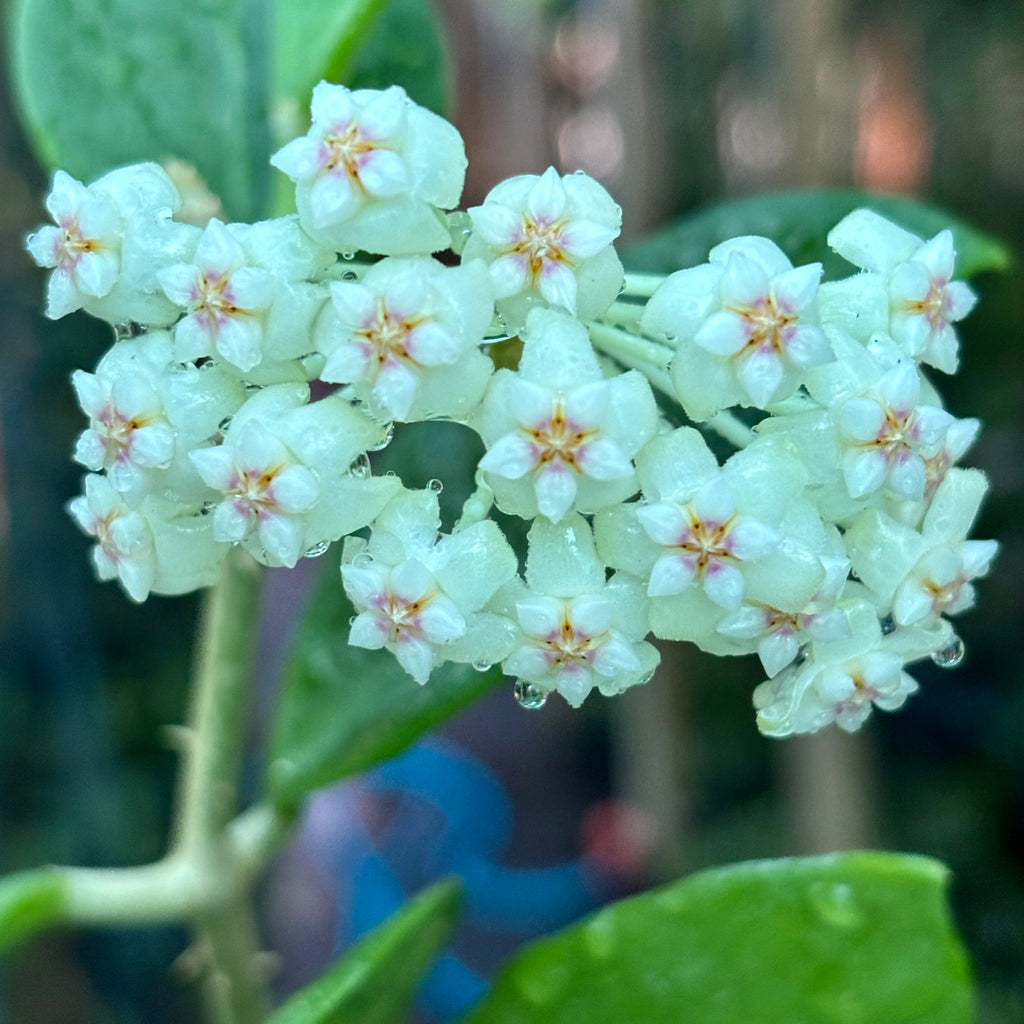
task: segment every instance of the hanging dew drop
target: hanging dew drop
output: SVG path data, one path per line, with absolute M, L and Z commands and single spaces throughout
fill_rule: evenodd
M 443 490 L 443 482 L 437 479 L 432 479 L 427 482 L 426 488 L 430 491 L 436 494 L 440 494 Z
M 330 547 L 330 540 L 322 540 L 314 545 L 304 552 L 303 558 L 314 558 L 322 556 Z
M 963 662 L 966 652 L 964 643 L 959 636 L 954 635 L 947 644 L 932 653 L 931 660 L 939 667 L 945 669 L 955 668 Z
M 342 259 L 346 261 L 353 261 L 356 255 L 354 251 L 345 251 L 340 253 Z
M 365 451 L 350 463 L 349 470 L 349 474 L 358 479 L 364 479 L 370 476 L 371 469 L 369 459 Z
M 386 448 L 391 442 L 394 436 L 394 424 L 389 422 L 386 426 L 384 436 L 377 444 L 373 445 L 368 449 L 371 451 L 380 451 Z
M 548 693 L 528 681 L 517 679 L 514 684 L 514 697 L 518 704 L 525 709 L 534 710 L 542 708 L 548 700 Z
M 115 341 L 122 341 L 131 339 L 137 337 L 143 333 L 142 326 L 133 321 L 126 321 L 114 325 Z
M 473 662 L 472 666 L 476 671 L 481 672 L 489 671 L 492 666 L 492 663 L 484 659 L 480 659 Z

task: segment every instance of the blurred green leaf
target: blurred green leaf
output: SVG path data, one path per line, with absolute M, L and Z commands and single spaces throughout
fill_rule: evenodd
M 62 871 L 53 867 L 13 874 L 0 879 L 0 951 L 4 951 L 34 934 L 60 921 L 64 914 L 66 903 L 66 881 Z
M 445 880 L 425 890 L 365 937 L 315 981 L 294 996 L 273 1015 L 267 1024 L 402 1024 L 418 980 L 427 969 L 449 934 L 457 918 L 461 900 L 461 887 L 456 880 Z
M 582 923 L 526 947 L 504 968 L 491 993 L 462 1024 L 589 1024 L 597 1020 L 634 1024 L 752 1024 L 968 1024 L 973 1015 L 966 957 L 951 925 L 944 897 L 948 874 L 942 864 L 923 858 L 881 853 L 850 853 L 813 858 L 756 862 L 702 872 L 678 883 L 607 907 Z
M 1012 264 L 1009 250 L 1001 242 L 935 207 L 909 198 L 874 195 L 850 190 L 811 190 L 747 198 L 723 203 L 691 214 L 626 250 L 623 257 L 628 270 L 665 273 L 705 263 L 710 249 L 726 239 L 743 235 L 758 235 L 770 238 L 779 245 L 795 265 L 823 261 L 827 278 L 846 277 L 857 270 L 829 249 L 825 240 L 829 231 L 850 211 L 865 205 L 926 240 L 947 227 L 953 230 L 957 252 L 957 278 L 970 278 L 986 270 L 1006 270 Z
M 402 85 L 414 101 L 443 116 L 449 114 L 452 103 L 452 76 L 447 44 L 441 22 L 431 0 L 390 0 L 351 59 L 331 67 L 329 77 L 334 81 L 340 81 L 352 88 L 384 88 L 392 84 Z
M 22 118 L 40 161 L 51 168 L 58 167 L 87 182 L 110 168 L 135 161 L 176 158 L 193 163 L 234 219 L 256 219 L 263 207 L 268 179 L 266 20 L 261 0 L 20 0 L 14 12 L 11 59 Z
M 348 645 L 349 622 L 356 612 L 344 593 L 337 568 L 331 565 L 323 572 L 296 635 L 284 673 L 284 680 L 271 742 L 269 781 L 272 798 L 279 806 L 289 808 L 314 789 L 363 770 L 396 753 L 494 686 L 502 678 L 499 666 L 482 673 L 467 665 L 447 664 L 435 670 L 427 684 L 421 687 L 404 671 L 390 652 L 368 650 Z
M 273 0 L 274 27 L 273 36 L 273 95 L 276 101 L 283 98 L 293 99 L 306 106 L 314 86 L 322 79 L 343 81 L 335 77 L 347 64 L 353 53 L 373 24 L 387 0 Z

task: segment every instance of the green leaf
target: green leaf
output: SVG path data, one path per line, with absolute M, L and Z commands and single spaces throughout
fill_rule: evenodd
M 855 208 L 866 206 L 926 240 L 948 226 L 954 233 L 957 252 L 957 277 L 969 278 L 988 270 L 1006 270 L 1012 262 L 1008 248 L 991 236 L 973 228 L 940 209 L 912 199 L 871 194 L 849 190 L 810 190 L 741 199 L 716 205 L 686 217 L 627 250 L 623 258 L 628 270 L 665 273 L 705 263 L 710 249 L 726 239 L 743 235 L 760 235 L 774 240 L 795 264 L 823 261 L 827 278 L 847 277 L 856 270 L 828 248 L 825 239 L 830 229 Z
M 22 118 L 40 160 L 49 167 L 61 167 L 86 182 L 114 166 L 137 161 L 176 158 L 193 163 L 234 219 L 256 219 L 264 205 L 270 147 L 267 118 L 266 18 L 262 0 L 20 0 L 15 12 L 11 59 Z
M 445 117 L 450 110 L 452 97 L 452 79 L 449 54 L 441 22 L 430 0 L 388 0 L 387 5 L 350 61 L 332 68 L 333 80 L 343 81 L 352 88 L 384 88 L 391 84 L 401 84 L 414 101 Z
M 494 686 L 501 678 L 500 667 L 480 672 L 467 665 L 447 664 L 435 670 L 426 685 L 420 686 L 404 671 L 390 652 L 368 650 L 347 644 L 349 621 L 356 612 L 345 595 L 337 568 L 332 565 L 324 571 L 293 642 L 287 665 L 271 743 L 269 783 L 272 798 L 281 808 L 290 809 L 308 792 L 369 767 L 401 751 L 423 733 L 442 722 Z
M 322 79 L 342 81 L 338 76 L 347 65 L 354 51 L 370 29 L 387 0 L 274 0 L 273 65 L 273 95 L 275 99 L 295 99 L 305 107 L 314 86 Z
M 45 868 L 8 875 L 0 880 L 0 951 L 5 951 L 33 934 L 59 922 L 63 918 L 66 905 L 66 878 L 59 869 Z
M 405 1018 L 405 1013 L 419 979 L 429 966 L 449 934 L 458 915 L 462 889 L 456 880 L 445 880 L 427 889 L 366 936 L 319 978 L 294 996 L 273 1015 L 267 1024 L 400 1024 Z
M 803 859 L 756 862 L 703 872 L 670 886 L 609 906 L 575 927 L 524 948 L 503 971 L 490 994 L 462 1024 L 590 1024 L 596 1020 L 631 1024 L 876 1024 L 967 1024 L 973 1018 L 968 968 L 963 950 L 953 931 L 943 895 L 949 875 L 942 865 L 924 858 L 881 853 L 853 853 Z

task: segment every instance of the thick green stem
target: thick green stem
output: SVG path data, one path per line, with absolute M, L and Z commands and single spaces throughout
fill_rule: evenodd
M 247 715 L 247 698 L 257 605 L 259 576 L 257 566 L 239 551 L 226 560 L 221 580 L 206 596 L 198 638 L 192 709 L 184 744 L 184 757 L 175 841 L 176 849 L 190 856 L 205 857 L 222 841 L 224 829 L 234 815 L 237 801 L 236 787 Z
M 249 872 L 236 856 L 227 828 L 236 810 L 238 777 L 242 755 L 258 597 L 258 569 L 242 552 L 234 552 L 225 562 L 222 579 L 207 597 L 199 633 L 191 719 L 185 750 L 173 859 L 178 856 L 223 889 L 223 899 L 192 915 L 198 947 L 204 955 L 206 1004 L 212 1024 L 258 1024 L 267 1014 L 269 999 L 259 963 L 258 937 L 249 900 Z

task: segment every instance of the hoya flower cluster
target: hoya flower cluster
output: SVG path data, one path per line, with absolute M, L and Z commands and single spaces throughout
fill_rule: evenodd
M 906 665 L 926 657 L 953 664 L 962 650 L 948 619 L 970 607 L 997 544 L 967 537 L 987 486 L 980 471 L 956 467 L 979 427 L 946 412 L 929 374 L 958 366 L 956 325 L 976 300 L 955 278 L 951 232 L 924 241 L 864 209 L 845 217 L 827 239 L 859 272 L 824 284 L 820 264 L 794 267 L 773 241 L 757 237 L 733 238 L 712 249 L 707 263 L 658 280 L 626 276 L 614 248 L 622 213 L 604 188 L 585 174 L 522 174 L 497 185 L 481 205 L 459 213 L 466 161 L 459 132 L 395 88 L 354 91 L 322 82 L 313 92 L 311 129 L 271 158 L 296 184 L 296 214 L 254 224 L 179 221 L 181 199 L 167 175 L 153 163 L 121 168 L 87 186 L 58 171 L 47 204 L 55 222 L 27 239 L 30 254 L 51 273 L 47 312 L 53 318 L 81 308 L 114 324 L 118 338 L 93 372 L 78 371 L 72 380 L 88 424 L 74 450 L 89 475 L 69 511 L 94 543 L 95 569 L 138 601 L 210 585 L 235 544 L 267 566 L 292 566 L 344 537 L 340 582 L 355 608 L 349 643 L 390 651 L 418 684 L 445 662 L 504 666 L 523 705 L 538 706 L 555 690 L 576 707 L 595 689 L 608 696 L 651 677 L 660 657 L 650 639 L 685 640 L 717 655 L 757 653 L 767 678 L 754 692 L 758 726 L 774 736 L 859 726 L 874 706 L 894 710 L 917 688 Z M 410 490 L 395 475 L 374 475 L 368 454 L 388 444 L 397 423 L 452 419 L 478 432 L 484 450 L 462 518 L 444 533 L 435 489 Z M 490 512 L 530 520 L 526 550 L 516 553 Z M 706 442 L 710 430 L 738 449 L 722 463 Z

